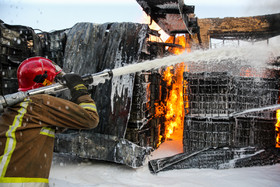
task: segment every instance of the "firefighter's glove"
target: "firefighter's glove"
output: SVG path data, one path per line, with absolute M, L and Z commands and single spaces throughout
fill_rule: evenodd
M 81 77 L 81 76 L 77 74 L 72 74 L 73 73 L 69 74 L 65 74 L 62 78 L 63 78 L 63 82 L 70 90 L 72 99 L 70 99 L 74 102 L 81 96 L 89 94 L 87 88 L 84 83 L 84 82 Z

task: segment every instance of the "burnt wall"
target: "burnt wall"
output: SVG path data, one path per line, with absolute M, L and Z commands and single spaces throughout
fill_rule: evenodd
M 100 117 L 100 121 L 98 127 L 89 131 L 76 131 L 70 130 L 57 136 L 57 141 L 55 147 L 57 152 L 75 155 L 80 157 L 111 161 L 124 164 L 133 167 L 138 167 L 142 165 L 149 148 L 147 148 L 148 142 L 141 144 L 137 141 L 131 142 L 127 140 L 133 140 L 128 133 L 127 129 L 129 122 L 130 116 L 135 113 L 130 111 L 136 109 L 132 107 L 133 97 L 139 99 L 147 94 L 147 90 L 143 88 L 141 90 L 142 96 L 134 92 L 135 82 L 135 73 L 112 78 L 101 84 L 90 87 L 90 92 L 92 97 L 96 102 L 98 112 Z M 71 28 L 67 33 L 67 37 L 63 62 L 63 69 L 67 72 L 74 72 L 81 75 L 94 73 L 102 71 L 106 69 L 113 69 L 117 68 L 141 61 L 142 49 L 146 44 L 146 39 L 148 36 L 149 29 L 147 25 L 132 23 L 107 23 L 103 24 L 83 23 L 78 23 Z M 139 136 L 139 132 L 134 136 Z
M 81 75 L 94 73 L 102 71 L 106 69 L 112 69 L 135 63 L 139 61 L 142 48 L 145 41 L 148 29 L 147 25 L 131 23 L 108 23 L 104 24 L 78 23 L 70 29 L 67 35 L 67 40 L 65 50 L 63 69 L 67 72 L 74 72 Z M 92 97 L 95 99 L 100 117 L 101 115 L 100 122 L 97 128 L 93 130 L 95 132 L 124 137 L 131 106 L 134 82 L 134 74 L 129 74 L 118 77 L 114 77 L 113 79 L 98 85 L 91 90 Z
M 248 40 L 248 39 L 252 40 L 265 39 L 276 36 L 280 34 L 280 14 L 272 14 L 268 15 L 247 17 L 232 18 L 234 17 L 218 18 L 212 18 L 198 19 L 198 24 L 200 28 L 200 35 L 203 48 L 208 48 L 211 37 L 212 38 L 227 39 L 225 38 L 230 37 L 237 39 L 244 39 Z
M 16 73 L 17 68 L 21 62 L 27 58 L 35 56 L 42 56 L 50 59 L 62 67 L 65 72 L 74 72 L 82 75 L 95 73 L 107 69 L 113 69 L 141 61 L 141 58 L 146 57 L 142 51 L 143 46 L 148 47 L 146 41 L 149 36 L 150 31 L 147 25 L 134 23 L 107 23 L 103 24 L 83 23 L 78 23 L 71 28 L 50 33 L 46 32 L 35 33 L 33 29 L 25 26 L 13 26 L 5 24 L 1 22 L 0 27 L 0 45 L 1 49 L 0 53 L 1 75 L 1 95 L 4 95 L 16 92 L 18 87 Z M 150 148 L 148 148 L 149 142 L 146 142 L 140 146 L 139 142 L 131 142 L 125 138 L 128 122 L 130 116 L 135 78 L 135 73 L 109 79 L 103 84 L 88 87 L 92 97 L 96 101 L 97 107 L 100 117 L 100 122 L 98 127 L 90 131 L 80 131 L 70 130 L 56 136 L 55 151 L 59 153 L 74 155 L 80 157 L 110 161 L 125 164 L 132 167 L 138 167 L 143 164 L 145 157 L 148 153 Z M 66 92 L 59 96 L 64 98 L 68 97 L 69 93 Z M 148 89 L 141 93 L 147 94 Z M 141 133 L 137 131 L 137 136 Z M 147 132 L 147 137 L 151 132 Z

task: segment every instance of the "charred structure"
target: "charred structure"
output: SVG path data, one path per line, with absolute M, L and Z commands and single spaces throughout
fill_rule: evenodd
M 148 41 L 150 35 L 159 36 L 158 32 L 151 29 L 146 24 L 128 23 L 107 23 L 103 24 L 83 23 L 78 23 L 71 28 L 52 32 L 41 32 L 37 33 L 31 28 L 23 26 L 13 26 L 0 22 L 1 95 L 17 92 L 16 70 L 19 64 L 28 57 L 37 56 L 43 56 L 54 61 L 67 72 L 74 72 L 81 75 L 99 72 L 108 69 L 112 69 L 171 54 L 176 47 L 182 49 L 181 45 L 175 42 L 177 34 L 185 34 L 185 40 L 189 42 L 189 48 L 196 49 L 197 47 L 208 48 L 210 38 L 229 39 L 267 39 L 273 36 L 279 35 L 278 14 L 242 19 L 208 19 L 200 20 L 194 17 L 194 6 L 184 5 L 183 1 L 173 0 L 152 1 L 136 0 L 148 15 L 164 30 L 172 37 L 168 43 Z M 151 172 L 157 172 L 170 169 L 195 168 L 224 168 L 271 164 L 280 162 L 280 155 L 279 150 L 275 148 L 275 131 L 276 115 L 274 111 L 259 112 L 240 114 L 243 110 L 277 104 L 279 93 L 279 74 L 278 70 L 268 71 L 265 77 L 253 76 L 246 76 L 251 67 L 239 67 L 229 60 L 228 63 L 232 70 L 231 74 L 225 69 L 218 72 L 210 70 L 204 67 L 196 67 L 182 73 L 185 108 L 183 122 L 183 147 L 184 153 L 167 158 L 149 161 Z M 109 161 L 124 164 L 134 168 L 142 166 L 147 155 L 167 139 L 165 125 L 166 120 L 162 114 L 157 114 L 158 106 L 165 102 L 171 86 L 166 83 L 163 76 L 166 68 L 134 73 L 114 78 L 96 86 L 90 88 L 92 97 L 96 102 L 100 118 L 100 123 L 97 129 L 89 131 L 79 131 L 69 130 L 56 137 L 55 151 L 62 154 L 74 155 L 79 157 Z M 260 28 L 225 28 L 231 21 L 239 25 L 239 21 L 248 23 L 250 18 L 261 24 Z M 65 92 L 60 96 L 67 98 L 69 93 Z
M 198 168 L 217 168 L 237 167 L 268 164 L 279 162 L 279 151 L 275 147 L 277 135 L 275 131 L 276 116 L 275 111 L 262 111 L 255 113 L 248 113 L 240 115 L 235 114 L 251 108 L 257 108 L 265 106 L 277 104 L 279 99 L 279 72 L 270 70 L 261 76 L 254 73 L 251 67 L 238 66 L 238 63 L 233 65 L 230 60 L 225 63 L 228 67 L 218 72 L 212 70 L 221 68 L 213 63 L 211 71 L 206 67 L 189 68 L 189 72 L 184 74 L 184 93 L 185 111 L 183 145 L 184 152 L 183 154 L 164 159 L 153 160 L 149 162 L 150 170 L 155 173 L 159 171 L 167 169 Z M 170 5 L 176 1 L 166 1 L 162 2 L 138 1 L 146 13 L 167 33 L 173 37 L 173 44 L 177 34 L 184 34 L 187 41 L 191 49 L 204 48 L 211 47 L 211 39 L 230 40 L 244 40 L 253 42 L 263 40 L 269 40 L 269 38 L 279 35 L 279 14 L 239 18 L 219 18 L 199 19 L 194 16 L 194 12 L 190 11 L 191 7 L 184 7 L 185 12 L 179 11 L 181 18 L 174 21 L 168 21 L 172 17 L 176 17 L 175 13 L 170 11 Z M 182 10 L 182 6 L 178 0 L 178 9 Z M 156 9 L 160 12 L 151 12 Z M 230 67 L 230 73 L 227 72 Z
M 199 29 L 197 23 L 197 18 L 194 17 L 194 11 L 195 7 L 193 6 L 185 5 L 183 0 L 163 0 L 159 1 L 147 0 L 137 0 L 138 3 L 143 9 L 146 13 L 148 15 L 151 17 L 151 20 L 154 20 L 167 34 L 172 35 L 178 33 L 187 33 L 191 34 L 199 32 Z
M 233 18 L 232 17 L 222 18 L 212 18 L 198 19 L 198 23 L 201 29 L 200 30 L 201 46 L 207 48 L 209 45 L 210 39 L 233 40 L 244 40 L 253 42 L 263 40 L 267 40 L 272 37 L 280 35 L 279 29 L 280 29 L 279 19 L 280 20 L 280 13 L 274 14 L 258 16 Z
M 43 56 L 54 61 L 63 68 L 65 72 L 75 72 L 82 75 L 89 74 L 102 71 L 106 69 L 112 69 L 123 66 L 156 56 L 163 55 L 164 47 L 162 44 L 152 43 L 148 42 L 147 38 L 156 32 L 149 29 L 148 25 L 132 23 L 109 23 L 103 24 L 79 23 L 71 28 L 50 33 L 42 32 L 36 34 L 32 28 L 21 26 L 12 26 L 1 22 L 1 68 L 2 72 L 1 81 L 1 95 L 17 92 L 17 80 L 16 71 L 18 66 L 24 59 L 34 56 Z M 100 122 L 98 127 L 91 131 L 78 131 L 70 130 L 57 136 L 57 141 L 55 147 L 56 152 L 78 156 L 84 158 L 98 159 L 125 164 L 131 167 L 137 167 L 142 166 L 145 158 L 153 148 L 157 148 L 162 132 L 160 124 L 160 119 L 154 117 L 154 103 L 161 101 L 160 93 L 161 79 L 158 71 L 124 75 L 113 79 L 95 87 L 90 88 L 92 97 L 95 99 L 100 117 Z M 68 98 L 69 93 L 65 92 L 60 97 Z

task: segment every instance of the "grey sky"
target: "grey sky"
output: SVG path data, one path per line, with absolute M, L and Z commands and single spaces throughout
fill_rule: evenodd
M 105 23 L 106 22 L 143 22 L 144 13 L 143 13 L 142 9 L 135 0 L 0 0 L 0 19 L 8 24 L 29 26 L 35 29 L 40 29 L 46 31 L 57 30 L 72 27 L 75 23 L 80 22 Z M 195 5 L 195 13 L 198 18 L 217 17 L 236 17 L 260 15 L 274 13 L 280 13 L 280 0 L 223 0 L 185 0 L 185 4 L 191 5 Z

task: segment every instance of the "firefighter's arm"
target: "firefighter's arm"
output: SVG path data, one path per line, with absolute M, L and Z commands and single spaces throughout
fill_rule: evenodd
M 99 122 L 99 118 L 95 103 L 89 95 L 85 95 L 81 96 L 77 99 L 77 103 L 72 102 L 64 99 L 59 98 L 46 94 L 40 94 L 32 97 L 34 102 L 38 102 L 43 101 L 42 105 L 38 105 L 38 107 L 32 110 L 35 115 L 41 118 L 40 121 L 44 122 L 48 126 L 53 126 L 65 128 L 76 129 L 88 129 L 95 128 Z
M 61 112 L 61 117 L 66 123 L 62 125 L 65 127 L 64 125 L 69 125 L 68 127 L 66 126 L 66 128 L 94 128 L 98 125 L 99 119 L 98 113 L 97 110 L 95 103 L 89 94 L 87 88 L 84 83 L 80 75 L 76 74 L 65 74 L 59 81 L 63 84 L 64 84 L 69 88 L 71 95 L 72 99 L 70 100 L 75 103 L 67 104 L 68 101 L 64 100 L 65 103 L 59 103 L 61 102 L 57 100 L 55 106 L 56 104 L 61 105 L 66 105 L 68 109 L 64 111 L 64 109 L 62 106 Z M 69 119 L 68 116 L 71 115 L 72 117 L 71 123 L 69 123 Z M 62 115 L 63 113 L 66 115 Z
M 99 121 L 99 116 L 98 114 L 96 105 L 94 101 L 90 96 L 89 94 L 85 94 L 87 95 L 83 95 L 77 98 L 76 103 L 84 109 L 87 110 L 87 113 L 90 114 L 93 120 L 92 121 L 92 128 L 94 128 L 98 125 Z
M 93 101 L 88 92 L 87 88 L 84 83 L 80 75 L 71 73 L 72 74 L 66 74 L 61 78 L 69 89 L 71 94 L 71 101 L 77 104 L 86 110 L 87 110 L 90 115 L 96 120 L 93 121 L 97 121 L 97 124 L 94 125 L 95 128 L 99 121 L 99 117 L 97 111 L 95 102 Z

